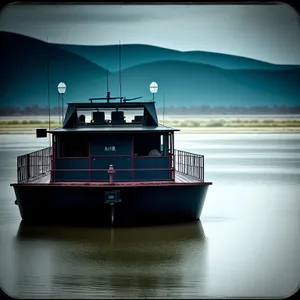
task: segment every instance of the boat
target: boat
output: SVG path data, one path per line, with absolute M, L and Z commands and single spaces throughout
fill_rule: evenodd
M 18 207 L 23 222 L 31 223 L 90 224 L 113 226 L 148 224 L 163 222 L 182 222 L 200 219 L 208 188 L 213 183 L 204 181 L 204 156 L 186 151 L 175 149 L 175 132 L 180 130 L 159 123 L 154 99 L 142 102 L 140 97 L 128 99 L 124 97 L 111 97 L 109 90 L 104 98 L 90 98 L 84 102 L 68 102 L 61 126 L 54 129 L 36 128 L 36 138 L 52 138 L 49 147 L 17 157 L 17 182 L 10 184 L 14 190 L 16 198 L 15 203 Z

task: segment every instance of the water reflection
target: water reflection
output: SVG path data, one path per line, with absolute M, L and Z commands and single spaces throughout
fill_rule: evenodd
M 19 291 L 18 296 L 32 296 L 37 292 L 43 296 L 78 297 L 123 296 L 137 297 L 154 296 L 172 297 L 176 295 L 184 297 L 188 294 L 191 286 L 195 289 L 195 283 L 201 291 L 203 283 L 201 278 L 205 277 L 206 269 L 206 240 L 201 221 L 186 224 L 142 227 L 116 228 L 78 228 L 55 226 L 41 226 L 27 225 L 21 222 L 14 242 L 16 277 L 15 283 Z M 34 257 L 35 264 L 30 261 L 29 257 Z
M 205 238 L 204 232 L 201 221 L 196 221 L 187 223 L 158 226 L 130 227 L 111 228 L 93 227 L 50 226 L 44 225 L 44 226 L 28 224 L 20 222 L 16 237 L 19 241 L 32 239 L 33 240 L 43 239 L 52 240 L 62 240 L 66 241 L 96 243 L 97 245 L 114 244 L 126 244 L 134 242 L 141 243 L 150 242 L 167 242 L 189 240 L 204 240 Z

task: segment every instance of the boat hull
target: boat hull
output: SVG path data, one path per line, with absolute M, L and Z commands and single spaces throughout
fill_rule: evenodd
M 17 184 L 13 186 L 16 196 L 16 204 L 18 205 L 21 216 L 24 222 L 37 223 L 53 223 L 115 225 L 131 225 L 145 223 L 175 222 L 196 220 L 200 218 L 207 192 L 210 183 L 202 183 L 200 184 L 169 185 L 145 186 L 127 186 L 113 187 L 107 186 L 57 185 L 47 184 L 41 185 L 21 184 Z M 105 192 L 119 190 L 121 202 L 112 204 L 106 203 Z

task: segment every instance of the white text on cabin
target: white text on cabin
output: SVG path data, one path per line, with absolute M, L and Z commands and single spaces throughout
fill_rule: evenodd
M 116 150 L 115 146 L 105 146 L 104 149 L 104 151 L 116 151 Z

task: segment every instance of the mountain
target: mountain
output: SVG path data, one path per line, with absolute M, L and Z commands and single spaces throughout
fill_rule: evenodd
M 249 106 L 252 105 L 299 105 L 299 99 L 300 87 L 298 83 L 298 78 L 300 78 L 300 69 L 275 71 L 249 70 L 225 70 L 215 67 L 203 64 L 178 61 L 162 61 L 136 66 L 122 71 L 122 89 L 124 94 L 130 97 L 140 96 L 145 95 L 147 100 L 152 98 L 148 87 L 150 81 L 155 81 L 159 83 L 159 89 L 157 95 L 155 95 L 157 101 L 162 104 L 163 92 L 165 95 L 166 105 L 178 106 L 199 105 Z M 114 73 L 110 78 L 112 89 L 112 93 L 118 93 L 118 73 Z
M 120 56 L 119 51 L 121 54 L 121 63 L 122 69 L 128 68 L 142 64 L 159 61 L 174 60 L 206 64 L 229 70 L 243 69 L 268 70 L 281 70 L 292 69 L 300 66 L 288 65 L 278 65 L 265 62 L 248 58 L 231 55 L 201 51 L 191 51 L 183 52 L 159 47 L 148 45 L 133 44 L 118 45 L 92 46 L 55 44 L 59 47 L 69 52 L 85 58 L 93 62 L 98 65 L 108 69 L 113 72 L 117 72 L 119 69 L 119 60 Z
M 122 95 L 128 97 L 144 96 L 146 100 L 150 100 L 152 96 L 149 90 L 149 85 L 153 80 L 159 83 L 159 89 L 155 97 L 160 106 L 162 102 L 162 97 L 165 93 L 165 105 L 170 106 L 212 105 L 235 106 L 268 105 L 299 105 L 300 86 L 297 81 L 300 76 L 300 68 L 258 69 L 253 69 L 253 65 L 246 69 L 246 60 L 243 69 L 226 69 L 206 63 L 194 62 L 176 59 L 168 59 L 136 64 L 144 59 L 146 54 L 142 52 L 131 52 L 130 59 L 123 58 L 124 64 L 127 60 L 127 67 L 121 71 L 122 83 Z M 86 101 L 91 97 L 105 96 L 106 92 L 107 72 L 104 68 L 82 56 L 69 51 L 56 44 L 51 44 L 32 38 L 12 33 L 0 32 L 1 43 L 0 54 L 1 71 L 0 78 L 0 107 L 16 105 L 22 107 L 32 105 L 48 106 L 48 93 L 49 94 L 52 107 L 57 105 L 58 99 L 57 85 L 61 80 L 67 84 L 67 90 L 64 96 L 64 102 L 73 102 Z M 119 71 L 108 73 L 109 87 L 112 96 L 119 96 Z M 109 61 L 109 56 L 104 56 L 102 60 L 118 65 L 116 59 Z M 147 51 L 151 49 L 160 52 L 161 48 L 148 46 Z M 181 54 L 177 50 L 173 53 Z M 111 53 L 112 57 L 118 53 Z
M 0 52 L 0 63 L 1 67 L 0 80 L 0 106 L 17 105 L 22 107 L 31 104 L 35 104 L 43 106 L 48 104 L 48 81 L 50 88 L 49 89 L 52 105 L 57 105 L 58 94 L 57 87 L 60 81 L 65 82 L 67 86 L 66 99 L 80 98 L 85 99 L 91 97 L 89 90 L 99 93 L 106 89 L 106 70 L 81 57 L 59 48 L 54 45 L 35 39 L 12 33 L 0 32 L 1 45 Z

